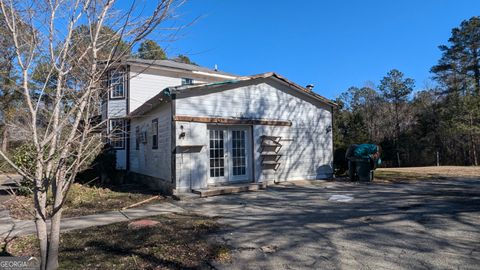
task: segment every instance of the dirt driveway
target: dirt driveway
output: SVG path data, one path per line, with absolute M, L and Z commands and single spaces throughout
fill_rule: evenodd
M 338 182 L 323 182 L 319 184 L 307 184 L 269 187 L 267 191 L 208 198 L 179 203 L 184 207 L 196 212 L 220 217 L 219 221 L 229 225 L 228 229 L 219 235 L 234 249 L 232 264 L 216 266 L 225 269 L 480 269 L 480 180 L 469 180 L 450 180 L 418 182 L 407 184 L 373 184 Z M 347 202 L 329 201 L 332 195 L 343 195 L 354 198 Z

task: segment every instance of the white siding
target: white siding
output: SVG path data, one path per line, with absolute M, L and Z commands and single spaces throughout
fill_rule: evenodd
M 126 150 L 122 149 L 123 150 L 118 149 L 116 151 L 115 149 L 116 157 L 116 169 L 119 170 L 125 170 L 126 168 Z
M 207 151 L 207 144 L 208 140 L 207 135 L 207 124 L 202 123 L 176 122 L 176 146 L 184 146 L 185 154 L 178 150 L 175 156 L 175 165 L 177 182 L 176 183 L 176 189 L 179 191 L 187 191 L 198 188 L 205 188 L 207 181 L 207 174 L 208 168 L 206 163 Z M 184 137 L 180 138 L 182 132 L 186 133 Z
M 171 109 L 170 104 L 163 104 L 140 118 L 132 118 L 131 123 L 130 150 L 130 170 L 133 172 L 161 179 L 170 182 L 171 180 Z M 153 119 L 158 119 L 158 149 L 152 149 L 152 130 L 151 128 Z M 140 143 L 139 150 L 136 150 L 136 126 L 140 127 L 140 131 L 146 131 L 147 135 L 147 144 Z
M 130 98 L 129 96 L 130 104 L 129 103 L 131 113 L 141 105 L 164 89 L 168 87 L 177 86 L 181 85 L 181 78 L 178 78 L 163 76 L 159 74 L 154 74 L 148 73 L 144 70 L 132 70 L 130 73 Z
M 272 180 L 315 179 L 331 177 L 332 173 L 333 151 L 331 126 L 332 128 L 332 121 L 331 107 L 313 100 L 308 101 L 293 90 L 275 82 L 267 83 L 262 83 L 209 94 L 180 98 L 176 99 L 176 115 L 215 117 L 243 117 L 248 118 L 286 120 L 292 121 L 292 127 L 268 126 L 254 126 L 253 133 L 254 138 L 255 181 Z M 277 171 L 269 170 L 262 170 L 260 155 L 260 135 L 282 136 L 282 151 L 281 165 Z
M 191 78 L 195 83 L 219 81 L 225 80 L 220 77 L 200 75 L 190 71 L 139 67 L 132 67 L 128 75 L 129 82 L 126 85 L 125 91 L 126 96 L 122 99 L 113 99 L 107 98 L 106 103 L 102 105 L 102 119 L 121 118 L 125 117 L 151 98 L 167 87 L 180 86 L 183 78 Z M 153 168 L 148 167 L 151 165 L 142 163 L 142 157 L 137 157 L 131 160 L 132 172 L 134 167 L 145 171 L 147 175 L 154 176 Z M 126 151 L 120 149 L 117 153 L 117 169 L 125 169 L 127 160 L 126 155 Z M 153 153 L 153 159 L 159 159 L 158 155 Z M 131 132 L 135 133 L 135 128 L 131 127 Z M 130 150 L 134 151 L 134 143 Z M 170 181 L 170 174 L 167 179 Z M 161 125 L 160 120 L 158 125 Z M 168 120 L 170 122 L 171 116 Z M 145 155 L 143 159 L 145 162 Z
M 168 87 L 180 86 L 182 82 L 182 78 L 188 78 L 193 79 L 195 84 L 210 82 L 217 82 L 226 80 L 224 77 L 207 76 L 188 71 L 183 71 L 161 70 L 153 68 L 137 67 L 132 67 L 129 74 L 130 78 L 129 106 L 130 112 L 132 112 L 145 102 L 163 90 Z
M 108 100 L 108 106 L 107 104 L 108 114 L 108 118 L 121 118 L 126 116 L 127 115 L 126 106 L 126 99 L 111 99 L 113 100 Z

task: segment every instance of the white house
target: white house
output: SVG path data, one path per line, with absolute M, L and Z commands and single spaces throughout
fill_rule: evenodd
M 167 61 L 127 60 L 119 70 L 111 73 L 110 82 L 113 86 L 109 98 L 104 104 L 104 117 L 109 119 L 109 131 L 118 133 L 111 145 L 117 148 L 117 168 L 126 170 L 131 178 L 167 192 L 187 192 L 212 186 L 235 183 L 263 183 L 304 179 L 323 179 L 332 177 L 333 148 L 332 121 L 334 103 L 325 98 L 274 73 L 242 77 L 194 66 Z

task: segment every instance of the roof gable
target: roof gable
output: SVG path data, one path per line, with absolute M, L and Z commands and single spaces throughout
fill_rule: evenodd
M 222 91 L 227 90 L 241 86 L 251 85 L 256 84 L 262 81 L 266 81 L 271 80 L 286 86 L 302 96 L 307 97 L 321 103 L 335 108 L 338 105 L 332 101 L 301 86 L 273 72 L 269 72 L 251 76 L 242 77 L 232 80 L 215 83 L 196 85 L 190 85 L 171 87 L 165 89 L 135 110 L 129 116 L 136 116 L 141 115 L 149 111 L 161 103 L 171 100 L 172 96 L 191 96 L 214 93 L 215 90 Z M 213 92 L 209 92 L 210 89 Z
M 282 84 L 304 95 L 326 104 L 330 106 L 337 106 L 337 104 L 330 100 L 316 93 L 293 82 L 282 76 L 272 72 L 255 75 L 242 77 L 232 80 L 215 83 L 197 85 L 193 86 L 183 86 L 173 87 L 169 89 L 172 93 L 176 94 L 189 93 L 195 95 L 195 92 L 201 89 L 206 89 L 204 90 L 213 89 L 211 90 L 221 87 L 230 86 L 234 87 L 240 84 L 244 85 L 253 84 L 260 80 L 273 80 Z

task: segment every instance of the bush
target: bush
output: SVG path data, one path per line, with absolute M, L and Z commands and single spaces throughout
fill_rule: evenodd
M 32 174 L 34 174 L 35 168 L 36 150 L 34 146 L 30 144 L 24 144 L 14 149 L 13 156 L 13 160 L 14 164 L 26 172 Z
M 90 164 L 89 168 L 84 170 L 78 174 L 77 179 L 78 180 L 83 183 L 89 183 L 93 180 L 99 178 L 101 184 L 107 184 L 111 183 L 116 176 L 116 155 L 114 149 L 109 145 L 107 143 Z
M 16 166 L 17 166 L 26 172 L 30 174 L 34 174 L 35 168 L 36 149 L 33 145 L 29 144 L 24 144 L 14 149 L 12 159 Z M 33 194 L 34 183 L 31 182 L 24 179 L 20 184 L 20 186 L 17 191 L 17 195 L 28 196 Z

